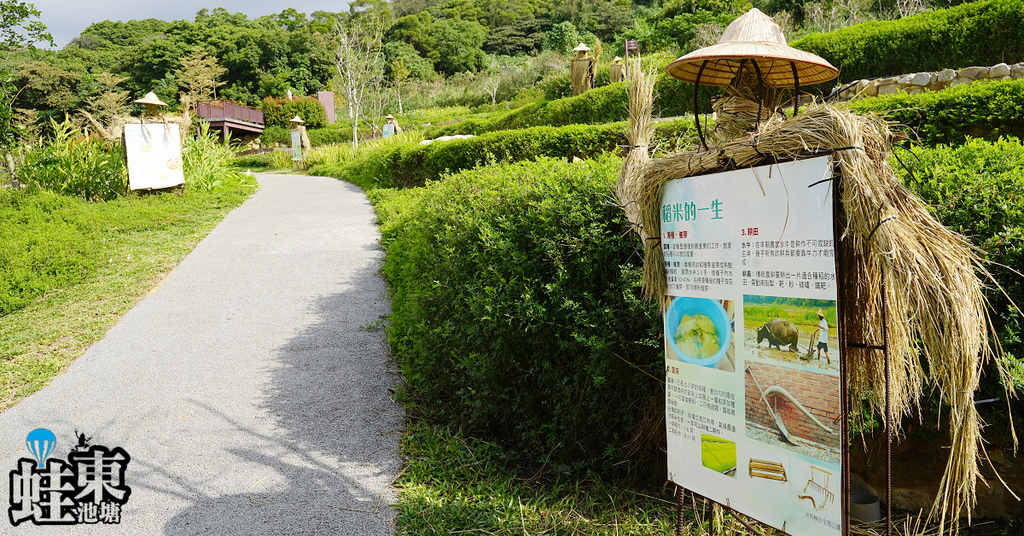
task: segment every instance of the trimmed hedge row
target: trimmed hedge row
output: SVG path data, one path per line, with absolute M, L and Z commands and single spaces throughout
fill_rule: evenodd
M 903 93 L 852 101 L 848 106 L 857 113 L 880 113 L 893 120 L 911 127 L 925 145 L 947 144 L 952 145 L 963 143 L 966 137 L 982 138 L 993 142 L 1003 136 L 1014 136 L 1024 138 L 1024 80 L 1010 80 L 995 82 L 979 82 L 938 91 L 912 95 Z
M 634 464 L 614 465 L 628 458 L 632 445 L 645 447 L 632 460 L 638 463 L 651 461 L 658 445 L 639 439 L 662 432 L 663 387 L 656 379 L 662 366 L 657 305 L 640 301 L 640 258 L 621 208 L 609 204 L 621 158 L 605 155 L 578 165 L 545 158 L 536 161 L 495 165 L 467 171 L 417 189 L 373 191 L 369 194 L 377 209 L 388 258 L 383 270 L 393 289 L 390 341 L 405 380 L 402 395 L 432 417 L 445 419 L 468 434 L 497 439 L 539 462 L 546 456 L 552 467 L 572 474 L 594 469 L 605 475 L 626 473 Z
M 344 178 L 368 190 L 380 187 L 414 187 L 439 178 L 444 174 L 473 168 L 481 164 L 527 160 L 543 156 L 567 159 L 575 157 L 585 159 L 607 152 L 618 151 L 618 146 L 626 142 L 624 122 L 601 125 L 572 125 L 560 127 L 547 126 L 485 133 L 477 137 L 421 145 L 402 136 L 377 141 L 375 145 L 353 153 L 346 153 L 347 161 L 312 165 L 310 173 Z M 656 142 L 675 143 L 677 135 L 692 137 L 692 124 L 685 120 L 656 124 Z M 315 153 L 310 159 L 315 161 Z
M 622 82 L 598 87 L 581 95 L 527 105 L 491 119 L 481 120 L 469 119 L 450 125 L 435 127 L 426 130 L 424 136 L 430 138 L 448 135 L 467 134 L 479 134 L 498 130 L 519 129 L 540 126 L 561 126 L 573 124 L 596 124 L 628 120 L 628 99 L 626 83 Z M 681 82 L 661 73 L 657 78 L 655 89 L 656 97 L 654 111 L 656 116 L 665 117 L 687 116 L 693 112 L 693 85 Z M 719 88 L 701 87 L 699 94 L 699 105 L 703 114 L 710 111 L 710 97 L 721 92 Z
M 873 21 L 822 34 L 813 34 L 793 42 L 792 46 L 821 56 L 841 70 L 840 81 L 846 83 L 854 80 L 978 65 L 987 66 L 1003 62 L 1012 64 L 1024 60 L 1024 0 L 989 0 L 965 3 L 948 9 L 940 9 L 892 21 Z

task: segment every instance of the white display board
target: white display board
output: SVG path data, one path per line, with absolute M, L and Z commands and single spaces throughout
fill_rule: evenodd
M 669 480 L 791 535 L 838 535 L 842 533 L 841 430 L 837 294 L 833 224 L 833 184 L 829 157 L 819 158 L 676 180 L 666 184 L 661 209 L 661 239 L 668 281 L 665 311 L 666 406 Z
M 161 189 L 184 184 L 181 139 L 178 124 L 161 123 L 129 124 L 124 125 L 125 145 L 128 163 L 129 185 L 131 190 L 148 189 Z

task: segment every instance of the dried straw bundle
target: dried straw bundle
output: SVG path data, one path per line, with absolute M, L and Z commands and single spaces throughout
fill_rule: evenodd
M 851 342 L 882 344 L 882 298 L 886 300 L 888 311 L 887 331 L 892 363 L 890 377 L 891 411 L 885 416 L 883 353 L 850 347 L 846 355 L 852 399 L 857 404 L 865 400 L 874 412 L 882 415 L 890 431 L 898 431 L 901 417 L 915 414 L 925 384 L 934 387 L 950 408 L 951 453 L 930 516 L 939 518 L 941 532 L 946 521 L 965 513 L 970 521 L 970 508 L 975 502 L 975 484 L 981 477 L 978 465 L 983 448 L 974 396 L 983 367 L 994 355 L 988 341 L 989 326 L 980 275 L 990 278 L 977 251 L 961 236 L 942 226 L 895 176 L 887 161 L 891 145 L 897 138 L 883 119 L 860 116 L 833 107 L 817 106 L 794 118 L 770 122 L 759 130 L 702 152 L 686 152 L 653 161 L 641 171 L 639 200 L 642 229 L 652 237 L 659 236 L 659 211 L 664 183 L 675 179 L 799 158 L 824 150 L 838 150 L 833 158 L 841 175 L 840 199 L 841 203 L 840 275 L 842 299 L 848 310 L 858 312 L 846 316 L 846 337 Z M 653 237 L 646 245 L 644 284 L 649 298 L 663 296 L 666 286 L 660 243 Z
M 581 58 L 575 58 L 571 60 L 570 76 L 570 80 L 573 96 L 580 95 L 590 89 L 591 79 L 591 65 L 595 60 L 590 56 L 586 56 Z
M 637 201 L 643 184 L 639 181 L 640 170 L 644 168 L 650 160 L 647 149 L 652 140 L 654 132 L 652 117 L 656 72 L 649 70 L 644 70 L 639 59 L 630 60 L 632 76 L 628 81 L 629 109 L 629 122 L 627 134 L 627 141 L 630 148 L 625 158 L 616 186 L 616 192 L 619 204 L 623 209 L 628 220 L 640 235 L 644 243 L 649 238 L 644 234 L 640 219 L 641 206 Z
M 187 112 L 182 115 L 162 115 L 158 118 L 144 118 L 121 115 L 112 116 L 109 125 L 104 125 L 87 111 L 81 111 L 82 115 L 90 122 L 97 133 L 104 139 L 110 142 L 116 143 L 120 141 L 126 124 L 153 123 L 165 123 L 178 124 L 180 134 L 183 138 L 192 126 L 192 116 Z

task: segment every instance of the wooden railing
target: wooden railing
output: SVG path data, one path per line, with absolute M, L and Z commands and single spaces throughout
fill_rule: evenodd
M 198 118 L 209 120 L 234 120 L 256 124 L 261 126 L 265 125 L 263 112 L 255 109 L 228 102 L 220 101 L 212 101 L 210 102 L 201 102 L 196 105 L 196 114 Z

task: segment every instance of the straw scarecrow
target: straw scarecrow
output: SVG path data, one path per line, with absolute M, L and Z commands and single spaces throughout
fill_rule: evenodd
M 119 142 L 122 137 L 125 124 L 153 123 L 158 122 L 168 124 L 177 124 L 183 141 L 192 124 L 192 119 L 187 110 L 180 115 L 163 113 L 162 109 L 167 106 L 154 92 L 150 91 L 143 97 L 132 102 L 144 105 L 145 111 L 141 117 L 135 117 L 123 115 L 116 115 L 112 117 L 107 125 L 101 123 L 87 111 L 80 112 L 92 125 L 94 130 L 104 139 L 111 142 Z
M 610 66 L 610 83 L 614 83 L 622 81 L 624 78 L 624 66 L 622 63 L 622 58 L 617 56 L 616 56 Z
M 570 78 L 573 96 L 580 95 L 593 87 L 593 83 L 596 72 L 596 59 L 588 53 L 591 49 L 581 42 L 574 50 L 578 55 L 571 60 L 570 71 Z
M 865 403 L 884 421 L 889 434 L 899 434 L 901 418 L 915 414 L 925 387 L 931 387 L 949 407 L 950 455 L 930 516 L 939 520 L 941 533 L 947 520 L 969 512 L 976 500 L 975 485 L 980 478 L 979 459 L 985 455 L 974 398 L 983 366 L 995 357 L 1001 374 L 1005 372 L 988 338 L 993 331 L 988 321 L 981 277 L 990 277 L 977 250 L 961 236 L 942 226 L 895 176 L 887 161 L 891 145 L 904 139 L 879 117 L 858 115 L 827 105 L 812 105 L 797 115 L 799 85 L 824 82 L 837 76 L 838 70 L 820 57 L 788 47 L 780 27 L 756 8 L 732 22 L 717 44 L 683 56 L 665 68 L 669 75 L 686 82 L 724 87 L 724 94 L 712 103 L 717 116 L 712 139 L 706 139 L 697 120 L 700 148 L 650 161 L 645 151 L 653 133 L 650 120 L 653 74 L 636 67 L 630 85 L 630 150 L 619 178 L 618 194 L 627 216 L 645 243 L 645 290 L 652 300 L 664 295 L 666 282 L 660 236 L 659 209 L 666 181 L 831 153 L 839 178 L 837 189 L 840 205 L 837 221 L 841 235 L 837 246 L 840 301 L 859 314 L 845 317 L 846 340 L 880 344 L 886 336 L 893 364 L 886 375 L 882 351 L 852 347 L 844 348 L 852 408 Z M 788 116 L 780 107 L 788 89 L 794 105 Z M 884 398 L 887 380 L 892 393 L 888 413 Z M 888 321 L 883 324 L 883 307 L 887 308 Z

